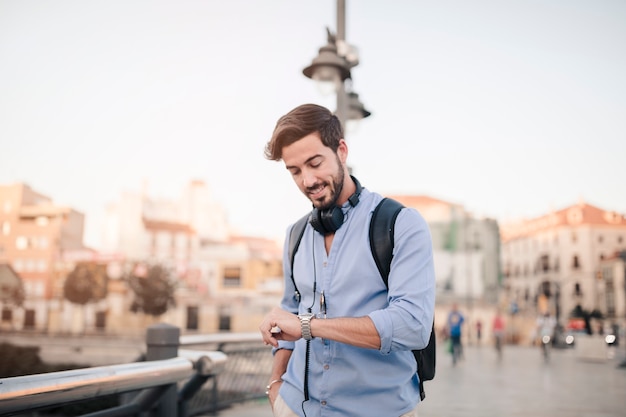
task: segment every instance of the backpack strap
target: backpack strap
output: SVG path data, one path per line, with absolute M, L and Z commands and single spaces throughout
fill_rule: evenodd
M 384 198 L 377 206 L 374 211 L 370 223 L 369 235 L 371 251 L 380 274 L 386 286 L 388 287 L 388 278 L 390 271 L 391 261 L 393 257 L 394 237 L 394 231 L 395 221 L 399 213 L 404 206 L 395 200 L 388 198 Z
M 307 214 L 297 221 L 292 227 L 290 232 L 289 241 L 288 254 L 291 268 L 290 273 L 290 277 L 293 283 L 295 290 L 295 296 L 299 303 L 301 296 L 295 282 L 293 271 L 294 264 L 295 254 L 299 246 L 305 230 L 307 225 L 310 214 Z
M 370 224 L 369 234 L 371 251 L 381 276 L 388 289 L 388 278 L 390 271 L 391 262 L 393 257 L 394 239 L 394 230 L 396 218 L 404 206 L 400 203 L 390 198 L 384 198 L 377 206 L 373 212 Z M 435 340 L 434 321 L 428 345 L 425 349 L 418 350 L 414 350 L 413 354 L 418 364 L 419 387 L 421 400 L 425 399 L 424 381 L 433 379 L 435 370 Z

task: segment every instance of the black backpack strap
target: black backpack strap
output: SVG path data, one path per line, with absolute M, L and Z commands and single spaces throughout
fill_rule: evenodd
M 399 213 L 404 206 L 395 200 L 388 198 L 384 198 L 377 206 L 373 212 L 370 224 L 369 235 L 371 251 L 381 276 L 386 286 L 388 287 L 388 279 L 393 252 L 394 242 L 394 229 L 395 221 Z
M 290 271 L 290 277 L 293 283 L 295 290 L 295 295 L 299 303 L 300 300 L 300 294 L 295 282 L 293 271 L 295 255 L 300 244 L 303 235 L 307 225 L 310 214 L 307 214 L 296 222 L 292 227 L 290 232 L 289 239 L 289 243 L 288 252 L 290 263 L 291 270 Z
M 370 243 L 371 251 L 381 276 L 388 289 L 388 278 L 390 271 L 390 267 L 393 256 L 394 238 L 394 228 L 396 219 L 399 213 L 404 207 L 401 203 L 389 198 L 384 198 L 377 206 L 372 215 L 369 232 Z M 413 351 L 414 356 L 418 365 L 419 387 L 421 400 L 425 399 L 424 381 L 433 379 L 435 371 L 435 354 L 436 356 L 434 321 L 430 337 L 427 348 Z

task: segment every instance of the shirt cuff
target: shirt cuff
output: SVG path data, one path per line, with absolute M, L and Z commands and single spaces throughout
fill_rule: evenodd
M 290 350 L 294 350 L 295 344 L 295 342 L 291 341 L 278 341 L 279 345 L 278 348 L 272 348 L 272 354 L 273 354 L 277 353 L 275 352 L 282 349 Z
M 380 352 L 384 354 L 388 354 L 391 350 L 393 329 L 393 324 L 390 315 L 384 310 L 377 310 L 369 314 L 370 319 L 372 320 L 378 332 L 380 339 L 381 346 L 380 347 Z

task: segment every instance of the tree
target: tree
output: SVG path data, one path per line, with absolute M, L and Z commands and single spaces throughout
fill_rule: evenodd
M 25 299 L 25 294 L 23 282 L 20 276 L 15 273 L 15 272 L 9 264 L 0 264 L 0 302 L 4 305 L 8 305 L 21 306 Z
M 107 283 L 108 279 L 105 266 L 92 263 L 79 263 L 67 277 L 64 284 L 64 297 L 70 302 L 81 305 L 85 305 L 92 302 L 96 302 L 103 299 L 107 296 Z
M 176 286 L 169 271 L 164 267 L 160 265 L 156 265 L 146 266 L 142 264 L 137 264 L 126 278 L 135 296 L 130 308 L 131 312 L 141 312 L 153 316 L 159 316 L 165 313 L 169 308 L 175 306 L 175 300 L 174 293 Z

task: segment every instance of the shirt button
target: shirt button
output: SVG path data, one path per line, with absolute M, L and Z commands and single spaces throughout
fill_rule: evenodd
M 321 405 L 324 406 L 328 405 L 326 404 L 328 403 L 324 400 L 325 401 L 321 401 Z
M 327 263 L 325 260 L 323 263 L 323 267 L 327 267 Z
M 327 364 L 324 365 L 324 370 L 328 370 L 329 369 L 329 365 Z

